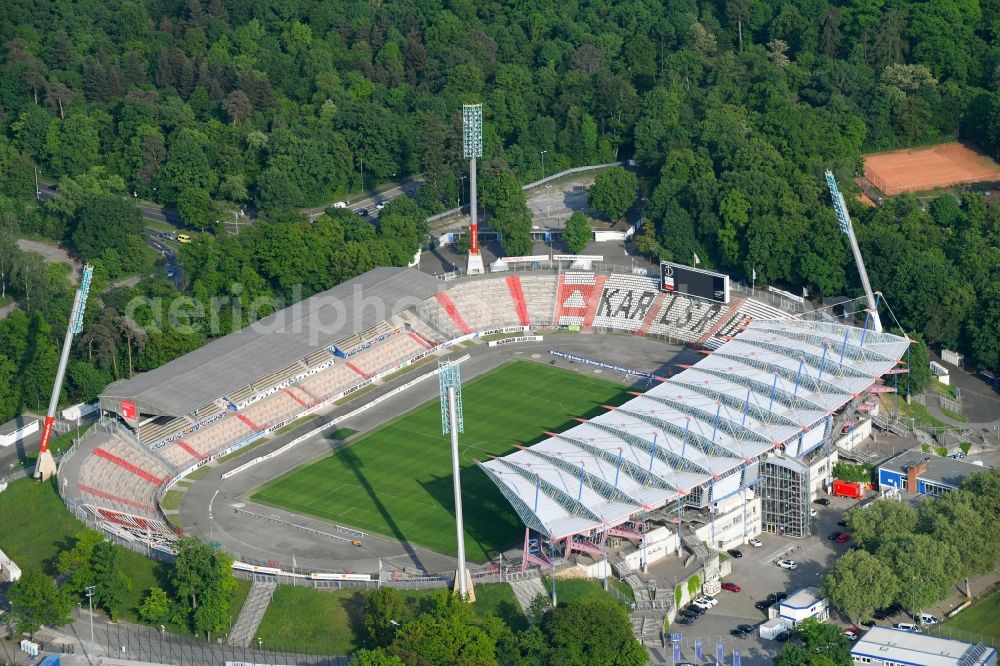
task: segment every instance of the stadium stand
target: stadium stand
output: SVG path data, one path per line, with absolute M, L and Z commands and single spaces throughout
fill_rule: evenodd
M 560 325 L 577 325 L 586 329 L 591 326 L 607 276 L 590 273 L 565 273 L 560 278 L 556 310 L 555 321 Z
M 469 330 L 484 330 L 491 327 L 502 326 L 519 325 L 518 310 L 511 296 L 510 290 L 504 279 L 488 279 L 469 281 L 455 285 L 447 292 Z
M 358 375 L 354 372 L 344 363 L 339 363 L 320 373 L 311 376 L 301 381 L 298 385 L 319 401 L 325 400 L 345 390 L 358 381 Z
M 410 335 L 395 335 L 375 346 L 351 361 L 367 376 L 373 376 L 390 369 L 422 353 L 427 349 Z
M 612 274 L 604 283 L 597 309 L 592 322 L 593 327 L 632 331 L 638 331 L 643 324 L 655 301 L 659 291 L 657 280 L 644 276 L 621 274 Z
M 722 314 L 725 307 L 721 304 L 672 293 L 664 299 L 659 312 L 649 326 L 648 333 L 664 336 L 672 339 L 690 343 L 697 341 L 702 335 L 712 327 Z
M 554 309 L 556 305 L 558 278 L 553 275 L 521 275 L 520 281 L 527 309 L 527 315 L 532 325 L 552 325 L 554 321 Z
M 760 301 L 748 298 L 739 300 L 731 304 L 730 309 L 710 334 L 702 337 L 699 342 L 704 348 L 715 350 L 725 342 L 732 339 L 737 333 L 745 328 L 754 319 L 787 319 L 793 317 L 790 314 Z
M 516 309 L 519 325 L 530 325 L 530 319 L 519 275 L 511 275 L 506 278 L 507 287 Z
M 447 293 L 443 292 L 439 292 L 434 296 L 444 310 L 454 323 L 455 327 L 464 335 L 470 334 L 474 331 L 466 322 L 455 304 Z

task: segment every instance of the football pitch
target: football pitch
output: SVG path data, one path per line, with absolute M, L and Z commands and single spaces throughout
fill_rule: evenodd
M 456 555 L 449 437 L 442 434 L 439 401 L 435 399 L 328 456 L 293 471 L 263 486 L 251 496 L 252 500 L 380 534 L 449 555 Z M 604 412 L 601 404 L 620 404 L 629 398 L 623 384 L 524 360 L 515 360 L 463 386 L 464 432 L 459 438 L 467 557 L 472 561 L 484 561 L 523 536 L 523 524 L 496 487 L 473 462 L 512 451 L 515 444 L 531 444 L 543 438 L 546 431 L 561 431 L 575 424 L 572 417 L 589 417 Z

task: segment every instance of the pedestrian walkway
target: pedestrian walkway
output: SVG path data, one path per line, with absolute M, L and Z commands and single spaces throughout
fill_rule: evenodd
M 238 618 L 229 635 L 227 642 L 230 646 L 248 647 L 255 636 L 260 623 L 266 611 L 277 585 L 276 581 L 254 581 L 242 608 Z
M 521 580 L 513 581 L 510 584 L 518 603 L 526 615 L 530 617 L 530 608 L 532 601 L 540 594 L 547 597 L 547 593 L 539 577 L 534 577 Z

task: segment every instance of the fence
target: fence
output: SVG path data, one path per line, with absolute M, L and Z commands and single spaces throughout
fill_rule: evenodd
M 186 666 L 195 666 L 233 664 L 247 664 L 275 666 L 346 666 L 350 660 L 348 656 L 335 656 L 285 651 L 279 646 L 268 647 L 265 640 L 253 640 L 254 647 L 243 647 L 226 645 L 225 636 L 213 637 L 211 641 L 182 637 L 133 625 L 109 624 L 102 627 L 96 638 L 98 653 L 103 652 L 110 657 Z

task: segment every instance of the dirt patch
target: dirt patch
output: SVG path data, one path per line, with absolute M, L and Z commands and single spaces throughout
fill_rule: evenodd
M 69 256 L 67 252 L 61 248 L 53 244 L 33 240 L 23 239 L 18 239 L 18 246 L 22 251 L 35 253 L 41 255 L 46 262 L 53 263 L 63 263 L 71 267 L 71 279 L 74 283 L 79 281 L 81 270 L 81 265 Z
M 924 148 L 895 151 L 864 156 L 864 172 L 867 179 L 885 195 L 893 195 L 905 192 L 918 192 L 946 186 L 983 182 L 1000 181 L 1000 166 L 990 158 L 958 143 L 951 143 Z
M 867 206 L 872 207 L 876 207 L 876 203 L 866 194 L 862 193 L 857 196 L 857 200 L 861 203 Z

